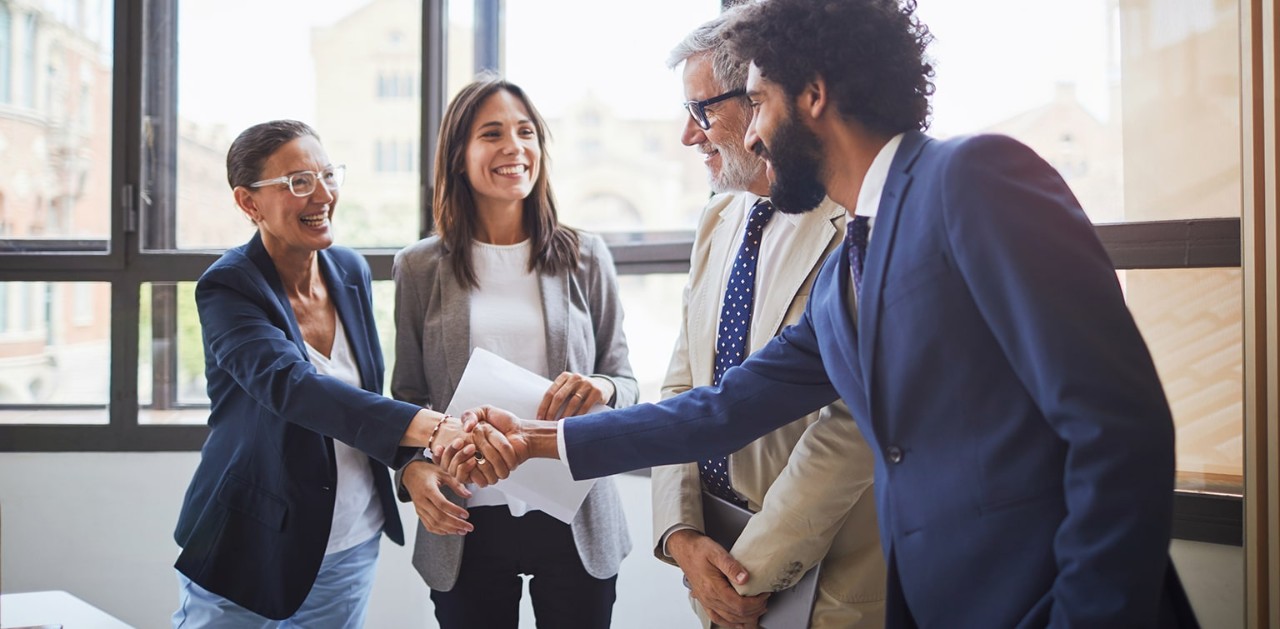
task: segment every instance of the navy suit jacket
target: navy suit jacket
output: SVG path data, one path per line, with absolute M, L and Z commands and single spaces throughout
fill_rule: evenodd
M 892 163 L 869 245 L 859 306 L 851 312 L 847 255 L 843 246 L 829 257 L 817 279 L 803 319 L 725 376 L 720 388 L 701 388 L 663 402 L 564 421 L 567 457 L 576 478 L 726 454 L 805 413 L 843 397 L 876 455 L 876 487 L 882 541 L 890 567 L 886 613 L 890 627 L 1140 627 L 1195 626 L 1169 557 L 1174 471 L 1172 418 L 1149 353 L 1124 302 L 1114 269 L 1086 216 L 1058 174 L 1028 148 L 1004 136 L 981 136 L 939 141 L 913 131 L 905 135 Z
M 420 407 L 381 396 L 384 366 L 370 302 L 370 271 L 361 255 L 337 246 L 318 252 L 320 269 L 357 361 L 362 389 L 319 375 L 309 361 L 291 306 L 269 254 L 256 234 L 248 244 L 229 250 L 202 275 L 196 287 L 196 300 L 201 321 L 210 401 L 209 434 L 184 501 L 174 537 L 182 550 L 175 567 L 198 585 L 270 619 L 288 618 L 299 608 L 312 587 L 326 549 L 334 507 L 337 474 L 332 439 L 337 439 L 368 454 L 388 538 L 402 545 L 404 536 L 387 468 L 408 462 L 414 450 L 397 445 Z

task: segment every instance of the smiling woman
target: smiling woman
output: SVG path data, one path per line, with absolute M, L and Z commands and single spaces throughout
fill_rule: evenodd
M 448 408 L 472 349 L 483 348 L 553 381 L 544 395 L 538 415 L 550 419 L 582 414 L 598 404 L 631 405 L 639 397 L 621 324 L 621 303 L 612 259 L 600 237 L 561 225 L 545 165 L 546 124 L 523 91 L 514 84 L 486 76 L 461 89 L 443 118 L 436 160 L 435 214 L 437 234 L 402 250 L 395 259 L 397 360 L 391 384 L 394 398 L 431 408 Z M 517 626 L 522 574 L 536 576 L 529 585 L 539 625 L 572 628 L 604 628 L 610 625 L 619 565 L 631 546 L 619 493 L 611 479 L 595 484 L 571 524 L 556 519 L 486 485 L 496 482 L 492 465 L 476 466 L 469 489 L 451 486 L 450 452 L 417 459 L 403 470 L 402 483 L 420 518 L 413 562 L 432 592 L 436 616 L 443 628 Z
M 441 414 L 380 396 L 384 363 L 372 318 L 370 268 L 361 256 L 334 244 L 331 222 L 339 196 L 342 168 L 331 163 L 314 129 L 294 120 L 277 120 L 252 126 L 237 137 L 227 154 L 227 178 L 239 209 L 258 229 L 248 243 L 224 253 L 200 278 L 195 292 L 202 328 L 210 399 L 209 435 L 184 500 L 174 538 L 183 548 L 176 564 L 181 602 L 173 624 L 203 626 L 213 620 L 258 626 L 267 618 L 312 628 L 363 625 L 381 534 L 400 544 L 404 540 L 386 467 L 405 464 L 411 451 L 400 446 L 429 446 L 432 438 L 453 439 L 461 425 Z

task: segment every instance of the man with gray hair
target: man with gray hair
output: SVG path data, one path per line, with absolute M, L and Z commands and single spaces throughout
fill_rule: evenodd
M 843 403 L 838 402 L 777 429 L 729 456 L 653 469 L 654 555 L 681 568 L 703 625 L 753 625 L 768 606 L 767 593 L 789 586 L 820 561 L 824 561 L 810 627 L 882 628 L 885 569 L 878 536 L 872 484 L 873 456 Z M 703 154 L 714 196 L 702 212 L 691 258 L 691 272 L 684 293 L 682 326 L 663 386 L 664 399 L 698 386 L 718 384 L 721 375 L 802 315 L 809 290 L 825 257 L 842 242 L 846 211 L 829 200 L 807 215 L 775 212 L 770 202 L 765 162 L 744 148 L 743 138 L 752 113 L 743 93 L 749 64 L 730 55 L 720 33 L 733 9 L 692 31 L 672 52 L 667 64 L 674 69 L 682 64 L 688 118 L 680 141 Z M 731 550 L 704 535 L 703 491 L 755 512 Z

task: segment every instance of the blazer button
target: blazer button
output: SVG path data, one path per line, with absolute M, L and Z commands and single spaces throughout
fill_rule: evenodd
M 902 449 L 897 446 L 890 446 L 887 451 L 888 460 L 892 463 L 896 464 L 902 461 L 904 454 Z
M 322 490 L 326 491 L 330 491 L 331 490 L 331 486 L 329 485 L 322 485 Z

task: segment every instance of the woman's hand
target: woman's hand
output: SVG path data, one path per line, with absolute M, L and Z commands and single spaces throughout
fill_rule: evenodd
M 465 520 L 470 516 L 466 510 L 448 500 L 440 489 L 445 485 L 461 497 L 470 497 L 471 493 L 459 482 L 437 465 L 423 460 L 415 460 L 406 467 L 400 481 L 412 498 L 416 513 L 425 528 L 432 533 L 440 535 L 465 535 L 473 530 L 473 526 Z
M 553 382 L 544 395 L 538 410 L 536 419 L 553 420 L 584 414 L 597 404 L 605 403 L 613 397 L 614 389 L 612 382 L 605 378 L 588 376 L 563 371 Z

